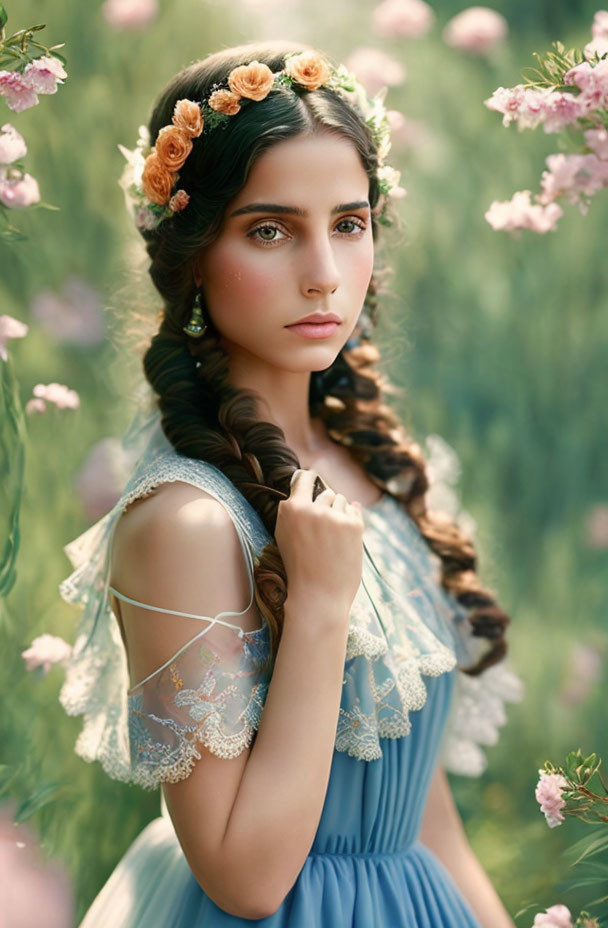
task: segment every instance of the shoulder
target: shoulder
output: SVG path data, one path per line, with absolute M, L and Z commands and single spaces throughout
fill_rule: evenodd
M 119 517 L 113 535 L 111 557 L 111 585 L 134 599 L 179 610 L 213 615 L 222 609 L 240 609 L 246 604 L 249 579 L 243 552 L 242 541 L 231 513 L 221 502 L 205 490 L 181 481 L 160 484 L 146 495 L 131 502 Z

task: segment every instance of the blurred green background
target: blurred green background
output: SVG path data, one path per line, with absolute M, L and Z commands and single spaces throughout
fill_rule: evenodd
M 408 197 L 398 205 L 403 227 L 386 235 L 384 252 L 397 271 L 384 304 L 378 338 L 386 374 L 403 390 L 393 403 L 419 440 L 437 432 L 456 450 L 461 462 L 460 499 L 477 524 L 480 572 L 513 619 L 509 634 L 512 665 L 526 682 L 526 699 L 508 710 L 509 722 L 498 745 L 488 750 L 489 767 L 480 779 L 450 778 L 473 847 L 513 916 L 525 905 L 564 902 L 577 912 L 590 893 L 557 889 L 566 869 L 560 853 L 587 828 L 576 820 L 550 831 L 533 796 L 539 767 L 576 747 L 608 755 L 605 717 L 608 591 L 608 481 L 606 424 L 608 333 L 607 193 L 596 195 L 587 216 L 568 206 L 556 232 L 513 239 L 490 228 L 483 215 L 493 199 L 506 200 L 518 189 L 538 190 L 545 157 L 557 149 L 554 136 L 502 127 L 500 116 L 482 105 L 496 87 L 520 83 L 522 67 L 534 66 L 533 51 L 545 51 L 555 39 L 580 48 L 588 41 L 596 4 L 513 0 L 493 4 L 509 21 L 509 36 L 503 49 L 489 61 L 446 47 L 440 30 L 463 7 L 454 2 L 434 3 L 438 22 L 425 38 L 407 40 L 378 39 L 369 28 L 374 3 L 341 1 L 251 4 L 176 0 L 161 3 L 160 15 L 146 29 L 117 31 L 104 20 L 99 3 L 73 0 L 23 0 L 8 4 L 8 32 L 36 23 L 48 23 L 40 38 L 47 45 L 65 42 L 68 78 L 59 91 L 23 113 L 2 113 L 28 140 L 27 169 L 38 179 L 42 197 L 61 211 L 26 210 L 12 217 L 29 241 L 0 249 L 0 310 L 31 325 L 27 338 L 8 343 L 24 404 L 36 383 L 57 381 L 79 392 L 81 408 L 29 416 L 17 580 L 8 597 L 2 679 L 1 762 L 21 771 L 9 790 L 17 800 L 47 794 L 32 817 L 48 854 L 63 860 L 75 883 L 79 919 L 144 824 L 159 814 L 159 796 L 108 779 L 98 765 L 87 765 L 72 751 L 82 720 L 67 717 L 57 699 L 64 672 L 56 667 L 46 677 L 26 672 L 20 652 L 46 631 L 72 641 L 78 611 L 61 600 L 56 586 L 72 569 L 61 548 L 91 523 L 74 484 L 92 445 L 104 437 L 121 435 L 132 414 L 132 389 L 140 364 L 128 335 L 137 312 L 153 323 L 160 304 L 146 277 L 142 243 L 130 223 L 117 181 L 124 163 L 116 144 L 134 147 L 139 123 L 146 122 L 153 100 L 175 70 L 219 48 L 255 39 L 283 37 L 312 43 L 340 61 L 361 45 L 374 45 L 407 65 L 407 81 L 389 89 L 385 104 L 424 126 L 415 143 L 395 145 L 388 161 L 400 168 Z M 69 277 L 83 281 L 98 294 L 104 313 L 102 337 L 85 344 L 56 339 L 31 314 L 40 291 L 60 292 Z M 530 912 L 517 923 L 531 924 Z

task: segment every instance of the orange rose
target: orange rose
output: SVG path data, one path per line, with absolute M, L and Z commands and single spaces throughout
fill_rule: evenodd
M 228 115 L 234 115 L 240 111 L 239 97 L 234 93 L 228 90 L 218 90 L 213 93 L 207 101 L 209 106 L 216 111 Z
M 274 75 L 268 66 L 254 59 L 250 64 L 239 66 L 233 69 L 229 76 L 228 81 L 231 91 L 240 97 L 245 97 L 256 101 L 260 101 L 267 96 L 274 82 Z
M 196 137 L 200 136 L 203 130 L 204 120 L 199 105 L 195 102 L 188 99 L 180 99 L 175 105 L 172 120 L 173 124 L 184 131 L 189 137 Z
M 147 157 L 143 169 L 141 181 L 144 194 L 151 201 L 160 205 L 165 205 L 170 198 L 172 188 L 176 179 L 177 175 L 168 171 L 158 156 L 154 147 Z
M 171 198 L 168 205 L 173 212 L 182 211 L 188 203 L 190 199 L 189 195 L 184 189 L 179 189 Z
M 155 147 L 158 157 L 164 164 L 168 171 L 177 171 L 182 167 L 193 146 L 193 142 L 189 136 L 184 130 L 172 125 L 169 125 L 162 128 L 159 132 L 155 143 Z
M 300 85 L 309 90 L 315 90 L 327 81 L 330 74 L 330 70 L 328 65 L 324 59 L 316 52 L 311 50 L 303 52 L 288 59 L 285 65 L 285 72 Z

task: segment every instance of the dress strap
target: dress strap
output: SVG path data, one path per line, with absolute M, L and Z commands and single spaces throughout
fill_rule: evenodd
M 112 586 L 107 587 L 118 598 L 125 601 L 153 611 L 162 612 L 175 615 L 208 621 L 212 624 L 220 624 L 235 629 L 242 639 L 244 633 L 242 627 L 221 620 L 220 616 L 233 615 L 242 615 L 249 609 L 253 601 L 253 594 L 251 595 L 249 604 L 242 610 L 238 612 L 234 611 L 228 611 L 220 612 L 217 616 L 213 617 L 206 616 L 164 608 L 141 602 L 131 598 L 121 593 Z

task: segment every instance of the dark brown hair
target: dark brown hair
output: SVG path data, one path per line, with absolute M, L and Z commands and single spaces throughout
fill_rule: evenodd
M 317 131 L 336 132 L 353 143 L 369 178 L 369 198 L 372 211 L 379 201 L 377 150 L 369 128 L 348 101 L 325 86 L 313 91 L 284 89 L 243 108 L 236 118 L 197 139 L 180 173 L 179 184 L 190 196 L 189 206 L 143 234 L 151 262 L 148 272 L 164 303 L 160 326 L 143 355 L 144 374 L 157 395 L 163 431 L 178 453 L 210 462 L 222 471 L 250 502 L 273 537 L 279 502 L 289 496 L 291 474 L 300 465 L 281 428 L 257 416 L 255 393 L 227 383 L 229 357 L 207 311 L 205 336 L 191 340 L 181 329 L 189 320 L 196 289 L 193 273 L 194 259 L 217 235 L 227 206 L 245 184 L 253 162 L 268 148 L 282 139 Z M 384 400 L 384 378 L 375 367 L 381 355 L 368 338 L 378 319 L 378 271 L 375 267 L 354 338 L 359 344 L 347 343 L 327 370 L 310 372 L 309 414 L 322 420 L 331 439 L 346 448 L 376 485 L 399 500 L 441 562 L 441 584 L 467 609 L 473 635 L 487 639 L 492 643 L 468 674 L 478 674 L 506 654 L 505 629 L 510 619 L 476 575 L 477 558 L 473 543 L 454 522 L 436 518 L 426 509 L 425 494 L 429 486 L 422 451 Z M 283 67 L 285 54 L 306 50 L 307 46 L 289 42 L 265 42 L 224 49 L 185 68 L 174 77 L 156 102 L 149 124 L 152 146 L 161 128 L 170 123 L 176 101 L 183 98 L 202 100 L 237 66 L 256 60 L 276 71 Z M 256 603 L 268 624 L 273 661 L 282 631 L 287 574 L 275 543 L 266 545 L 255 568 Z M 373 241 L 378 237 L 377 217 L 371 212 Z

